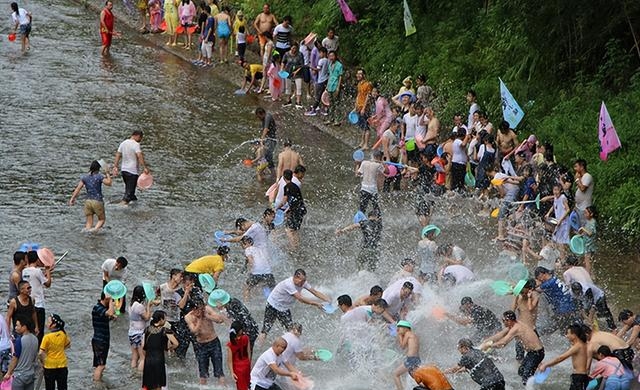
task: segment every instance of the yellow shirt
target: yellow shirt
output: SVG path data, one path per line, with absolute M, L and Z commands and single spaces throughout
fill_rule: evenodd
M 242 20 L 240 20 L 237 16 L 233 24 L 233 33 L 237 35 L 238 31 L 241 26 L 245 27 L 245 33 L 249 34 L 248 33 L 246 23 L 246 19 L 244 16 Z
M 215 273 L 224 271 L 224 261 L 221 256 L 217 255 L 212 255 L 208 256 L 204 256 L 193 261 L 185 268 L 185 271 L 198 274 L 203 273 L 215 274 Z
M 66 333 L 62 331 L 54 331 L 56 332 L 49 333 L 44 336 L 41 344 L 40 349 L 46 353 L 46 357 L 44 361 L 44 368 L 49 369 L 63 368 L 67 367 L 67 358 L 65 352 L 65 350 L 71 343 L 70 339 Z

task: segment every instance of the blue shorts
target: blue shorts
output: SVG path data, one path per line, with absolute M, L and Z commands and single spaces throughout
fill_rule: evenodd
M 416 356 L 411 356 L 413 357 L 407 357 L 404 363 L 404 367 L 408 369 L 410 371 L 420 366 L 421 364 L 421 360 L 420 358 Z
M 209 378 L 209 361 L 213 364 L 214 377 L 219 378 L 224 376 L 223 369 L 221 344 L 218 337 L 213 340 L 205 343 L 195 343 L 195 353 L 198 364 L 199 374 L 199 378 Z
M 133 347 L 137 347 L 135 348 L 142 346 L 142 342 L 144 333 L 135 333 L 137 334 L 130 335 L 128 336 L 130 344 Z
M 19 32 L 20 34 L 26 36 L 24 37 L 28 37 L 31 31 L 31 23 L 27 24 L 23 24 L 19 26 Z
M 12 357 L 11 348 L 9 348 L 4 350 L 0 351 L 0 369 L 1 371 L 6 373 L 8 371 L 8 367 Z

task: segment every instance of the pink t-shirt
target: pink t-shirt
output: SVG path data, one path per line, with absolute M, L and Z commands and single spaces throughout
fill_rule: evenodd
M 605 357 L 605 358 L 595 363 L 595 366 L 592 370 L 590 377 L 594 378 L 600 376 L 607 378 L 611 376 L 619 376 L 624 374 L 624 368 L 619 359 L 615 357 Z

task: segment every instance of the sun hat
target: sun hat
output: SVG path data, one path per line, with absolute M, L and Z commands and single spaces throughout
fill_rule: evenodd
M 404 79 L 403 79 L 402 83 L 404 84 L 408 83 L 412 83 L 412 77 L 410 76 L 408 76 Z
M 440 235 L 441 231 L 442 230 L 435 225 L 431 224 L 424 227 L 421 232 L 421 237 L 424 238 L 429 234 L 429 233 L 434 232 L 435 237 L 436 236 Z
M 396 327 L 404 327 L 410 329 L 412 329 L 412 326 L 410 322 L 405 320 L 401 320 L 396 323 Z
M 303 41 L 304 45 L 309 45 L 309 44 L 314 42 L 317 36 L 317 34 L 313 32 L 310 32 L 304 39 Z
M 213 307 L 221 306 L 227 304 L 230 300 L 230 295 L 225 290 L 219 289 L 215 289 L 217 290 L 212 291 L 208 299 L 208 304 Z

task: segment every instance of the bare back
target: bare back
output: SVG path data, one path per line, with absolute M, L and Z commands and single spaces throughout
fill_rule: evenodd
M 536 351 L 542 349 L 543 345 L 538 336 L 533 329 L 533 328 L 523 323 L 518 322 L 514 327 L 515 328 L 515 337 L 521 341 L 526 351 Z
M 407 357 L 415 357 L 419 356 L 419 340 L 415 333 L 411 332 L 409 332 L 406 337 L 407 337 Z
M 428 124 L 427 128 L 427 132 L 425 141 L 427 144 L 431 144 L 436 143 L 438 138 L 440 127 L 440 122 L 438 118 L 434 116 L 434 117 L 430 118 Z
M 594 354 L 600 346 L 608 346 L 612 351 L 620 349 L 625 349 L 630 346 L 621 338 L 611 333 L 599 331 L 594 331 L 592 334 L 588 344 L 590 353 Z
M 299 154 L 295 151 L 289 148 L 285 148 L 278 156 L 278 161 L 277 178 L 281 177 L 284 171 L 288 169 L 293 171 L 298 165 L 303 165 L 302 159 Z

